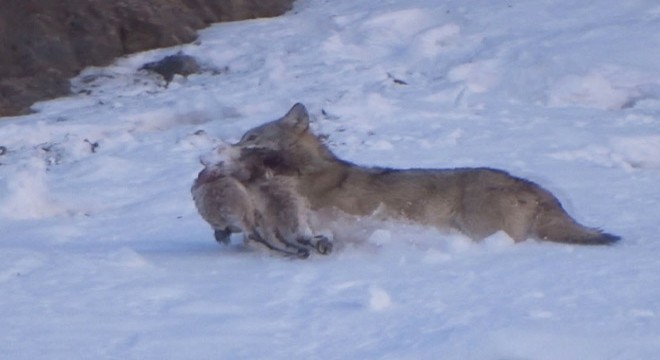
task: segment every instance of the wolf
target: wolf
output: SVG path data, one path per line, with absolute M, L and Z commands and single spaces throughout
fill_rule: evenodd
M 272 250 L 285 255 L 306 258 L 310 255 L 309 247 L 322 254 L 329 254 L 334 246 L 326 237 L 313 235 L 308 222 L 307 214 L 309 210 L 305 200 L 296 191 L 296 179 L 280 175 L 274 176 L 264 171 L 265 167 L 261 164 L 262 158 L 255 156 L 244 156 L 242 161 L 237 162 L 238 153 L 237 149 L 222 144 L 213 151 L 212 156 L 204 156 L 201 160 L 205 167 L 198 175 L 191 189 L 192 196 L 199 213 L 213 227 L 215 240 L 223 244 L 228 244 L 231 233 L 244 232 L 246 239 L 260 243 Z
M 273 173 L 297 177 L 299 193 L 305 197 L 314 211 L 333 210 L 355 216 L 378 216 L 385 219 L 400 220 L 445 230 L 456 230 L 477 241 L 485 238 L 502 230 L 516 242 L 531 238 L 545 241 L 589 245 L 613 244 L 621 237 L 579 224 L 565 211 L 560 202 L 552 193 L 532 181 L 513 176 L 504 171 L 490 168 L 415 169 L 398 169 L 360 166 L 338 158 L 309 127 L 309 115 L 304 105 L 297 103 L 283 117 L 248 130 L 235 146 L 241 148 L 243 157 L 260 156 Z

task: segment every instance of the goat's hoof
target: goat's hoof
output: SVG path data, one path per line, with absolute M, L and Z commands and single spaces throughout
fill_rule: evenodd
M 323 237 L 317 241 L 316 245 L 316 249 L 320 254 L 327 255 L 331 253 L 333 249 L 333 243 L 328 239 L 324 237 Z
M 229 229 L 226 229 L 222 230 L 215 230 L 214 233 L 214 237 L 217 242 L 221 244 L 228 245 L 230 242 L 231 231 Z
M 305 249 L 298 249 L 296 256 L 301 259 L 307 259 L 310 255 L 310 254 L 309 250 Z

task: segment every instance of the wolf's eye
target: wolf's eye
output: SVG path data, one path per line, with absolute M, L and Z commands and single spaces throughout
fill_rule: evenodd
M 245 140 L 246 141 L 252 141 L 256 140 L 258 136 L 256 134 L 252 134 L 248 136 Z

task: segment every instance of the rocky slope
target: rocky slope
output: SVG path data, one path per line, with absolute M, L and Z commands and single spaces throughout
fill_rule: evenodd
M 239 20 L 251 18 L 277 16 L 291 8 L 292 0 L 120 0 L 116 1 L 94 0 L 4 0 L 0 17 L 0 116 L 17 115 L 29 112 L 29 106 L 36 101 L 64 95 L 70 91 L 68 79 L 87 66 L 108 64 L 115 58 L 122 55 L 154 48 L 165 47 L 192 41 L 196 38 L 196 30 L 215 22 Z

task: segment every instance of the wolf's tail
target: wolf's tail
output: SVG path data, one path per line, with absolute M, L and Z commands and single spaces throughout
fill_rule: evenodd
M 611 245 L 622 239 L 615 235 L 604 232 L 599 229 L 586 227 L 578 223 L 568 215 L 559 203 L 541 205 L 540 211 L 537 217 L 532 231 L 536 238 L 540 240 L 581 245 Z

